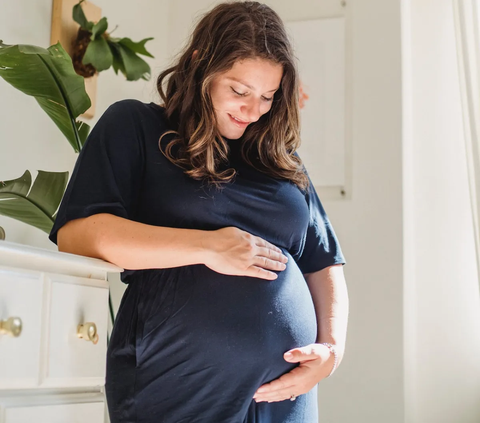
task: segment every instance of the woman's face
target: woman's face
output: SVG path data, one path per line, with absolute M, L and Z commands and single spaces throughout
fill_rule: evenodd
M 241 137 L 248 125 L 256 121 L 271 108 L 274 94 L 279 87 L 283 73 L 283 66 L 264 59 L 247 59 L 236 62 L 230 70 L 215 77 L 212 81 L 210 92 L 219 132 L 225 137 L 231 139 L 237 139 Z

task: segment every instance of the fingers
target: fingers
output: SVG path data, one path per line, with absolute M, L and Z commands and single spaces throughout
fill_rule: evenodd
M 281 250 L 279 252 L 273 249 L 265 247 L 258 247 L 258 256 L 262 256 L 272 260 L 277 261 L 282 263 L 286 263 L 288 262 L 288 258 L 283 254 Z
M 262 238 L 252 235 L 256 248 L 255 255 L 253 258 L 253 263 L 248 267 L 246 275 L 263 279 L 274 280 L 279 276 L 272 271 L 281 271 L 285 270 L 288 259 L 283 253 L 281 249 L 270 243 Z
M 270 243 L 262 238 L 258 237 L 255 236 L 255 243 L 260 247 L 264 247 L 278 253 L 282 254 L 282 250 L 274 245 Z
M 291 387 L 295 385 L 295 372 L 292 371 L 269 383 L 265 384 L 257 390 L 256 394 L 263 394 L 267 393 L 286 389 Z
M 264 279 L 269 280 L 274 280 L 278 278 L 278 275 L 275 273 L 262 268 L 257 266 L 250 266 L 247 270 L 245 274 L 247 276 Z
M 316 344 L 311 344 L 303 347 L 293 349 L 284 353 L 284 358 L 290 362 L 300 362 L 300 364 L 289 372 L 283 375 L 279 378 L 269 383 L 263 385 L 258 389 L 253 398 L 256 402 L 265 401 L 271 402 L 276 401 L 282 401 L 291 398 L 292 395 L 298 396 L 307 392 L 313 388 L 317 383 L 329 374 L 331 367 L 329 360 L 332 360 L 330 351 L 327 346 Z M 293 356 L 288 358 L 289 352 Z M 324 347 L 326 351 L 322 351 Z
M 268 270 L 281 271 L 285 270 L 286 266 L 286 264 L 280 261 L 270 259 L 266 257 L 260 256 L 255 256 L 253 259 L 253 265 L 259 267 L 263 268 Z
M 213 241 L 210 248 L 207 252 L 213 252 L 213 254 L 206 256 L 205 265 L 215 271 L 226 274 L 235 275 L 241 275 L 270 280 L 274 280 L 278 277 L 277 273 L 286 269 L 287 257 L 280 248 L 262 238 L 235 227 L 227 227 L 214 231 Z
M 293 386 L 285 388 L 279 390 L 265 393 L 261 394 L 257 394 L 252 398 L 257 402 L 275 402 L 282 401 L 290 399 L 292 395 L 297 396 L 301 395 L 301 393 L 296 392 L 296 386 Z
M 262 386 L 258 389 L 253 398 L 257 402 L 261 402 L 263 401 L 268 402 L 283 401 L 291 398 L 292 395 L 298 396 L 298 395 L 302 394 L 298 385 L 298 376 L 295 375 L 295 372 L 290 372 L 273 381 Z
M 247 271 L 247 275 L 250 276 L 271 280 L 277 279 L 278 275 L 270 270 L 277 271 L 281 271 L 285 270 L 286 266 L 287 257 L 273 251 L 272 255 L 273 259 L 258 255 L 253 258 L 253 264 L 249 267 Z M 263 252 L 258 252 L 260 254 Z M 265 251 L 262 253 L 265 254 Z
M 319 348 L 322 348 L 322 346 L 318 346 L 318 344 L 313 344 L 300 348 L 293 349 L 284 353 L 284 359 L 289 362 L 301 362 L 319 359 L 322 357 Z

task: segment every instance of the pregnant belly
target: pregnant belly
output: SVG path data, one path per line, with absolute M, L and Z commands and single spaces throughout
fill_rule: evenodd
M 316 319 L 311 296 L 304 278 L 293 259 L 290 255 L 286 270 L 279 272 L 277 280 L 271 281 L 254 278 L 219 274 L 202 265 L 152 271 L 147 279 L 140 282 L 136 289 L 139 289 L 137 344 L 137 366 L 148 368 L 153 380 L 163 377 L 177 381 L 179 376 L 199 376 L 208 381 L 223 384 L 233 379 L 237 388 L 248 386 L 248 395 L 254 392 L 257 387 L 280 376 L 296 366 L 283 360 L 283 353 L 292 348 L 299 347 L 315 342 L 317 330 Z

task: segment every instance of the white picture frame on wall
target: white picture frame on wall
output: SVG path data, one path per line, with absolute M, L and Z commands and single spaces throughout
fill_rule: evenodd
M 286 27 L 293 44 L 299 71 L 302 90 L 307 96 L 301 104 L 301 135 L 302 143 L 298 152 L 304 163 L 311 179 L 321 198 L 343 198 L 350 197 L 350 160 L 351 154 L 350 145 L 347 141 L 347 125 L 346 54 L 346 33 L 345 16 L 330 18 L 287 22 Z

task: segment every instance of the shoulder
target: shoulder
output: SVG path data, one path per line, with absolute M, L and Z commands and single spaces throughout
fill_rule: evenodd
M 140 111 L 145 111 L 149 109 L 150 105 L 149 103 L 146 103 L 136 99 L 123 99 L 115 102 L 109 106 L 107 110 L 113 110 L 122 111 L 120 110 L 129 111 L 137 110 Z
M 87 140 L 85 146 L 102 145 L 106 148 L 116 149 L 122 146 L 134 147 L 143 151 L 145 147 L 144 145 L 147 140 L 156 140 L 160 134 L 169 128 L 164 117 L 163 108 L 153 103 L 147 103 L 134 99 L 124 99 L 113 103 L 106 109 L 95 124 Z
M 146 103 L 136 99 L 123 99 L 111 104 L 105 111 L 104 115 L 111 118 L 134 120 L 141 122 L 141 121 L 152 120 L 160 124 L 166 125 L 166 120 L 163 107 L 152 102 L 150 103 Z
M 124 99 L 111 104 L 105 111 L 93 128 L 93 138 L 101 138 L 106 143 L 110 141 L 117 146 L 121 143 L 130 145 L 137 144 L 139 149 L 147 151 L 157 148 L 158 139 L 164 133 L 170 130 L 170 127 L 164 113 L 164 108 L 154 103 L 147 103 L 134 99 Z

